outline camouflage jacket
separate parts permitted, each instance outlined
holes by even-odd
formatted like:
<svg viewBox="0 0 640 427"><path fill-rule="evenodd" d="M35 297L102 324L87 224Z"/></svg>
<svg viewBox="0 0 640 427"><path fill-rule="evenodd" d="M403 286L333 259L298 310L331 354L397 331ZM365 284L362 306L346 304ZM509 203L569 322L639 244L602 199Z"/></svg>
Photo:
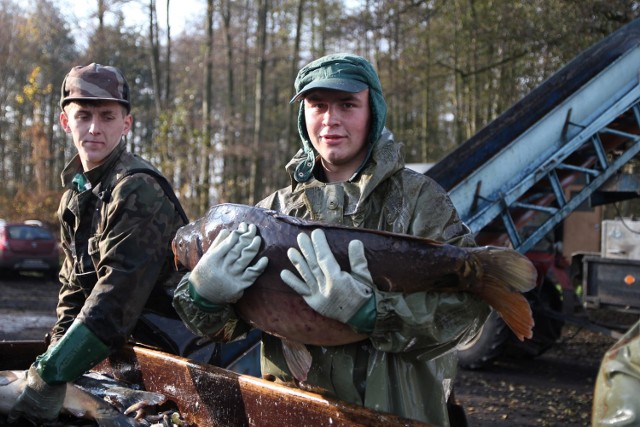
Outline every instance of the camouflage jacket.
<svg viewBox="0 0 640 427"><path fill-rule="evenodd" d="M367 341L341 346L323 347L308 346L313 361L306 384L316 389L320 388L337 398L378 410L443 426L449 425L446 409L446 402L457 369L456 344L474 337L490 312L489 306L470 294L426 293L403 294L376 291L377 316L374 330ZM259 206L297 217L420 236L462 246L476 245L467 227L461 222L446 192L436 183L426 176L405 168L400 145L394 142L392 134L386 128L373 150L372 157L362 171L348 182L324 183L312 178L306 182L282 189L260 202ZM189 304L185 289L186 277L179 286L174 302L188 326L202 335L213 335L224 328L224 336L240 336L247 331L247 325L236 317L230 304L223 313L206 313ZM263 375L271 375L284 382L293 382L278 338L263 333L261 367ZM291 175L298 164L306 158L301 150L286 167Z"/></svg>
<svg viewBox="0 0 640 427"><path fill-rule="evenodd" d="M57 321L52 331L52 342L58 341L76 317L105 343L114 348L125 342L145 308L162 312L172 309L166 288L174 288L179 279L174 267L171 243L176 231L184 222L174 203L160 185L161 176L154 177L150 173L157 172L148 162L126 150L126 142L122 141L103 164L85 173L87 185L79 190L76 182L83 169L77 156L66 166L62 174L63 185L67 188L61 200L58 211L61 228L61 243L65 256L59 277L61 285L57 310ZM133 169L151 170L122 177Z"/></svg>

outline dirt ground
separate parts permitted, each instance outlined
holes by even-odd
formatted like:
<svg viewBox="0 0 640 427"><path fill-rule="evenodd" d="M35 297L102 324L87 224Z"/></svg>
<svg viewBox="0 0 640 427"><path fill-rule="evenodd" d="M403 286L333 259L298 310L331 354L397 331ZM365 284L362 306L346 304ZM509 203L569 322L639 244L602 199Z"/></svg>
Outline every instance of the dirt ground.
<svg viewBox="0 0 640 427"><path fill-rule="evenodd" d="M464 406L470 427L531 426L586 426L590 424L591 407L594 383L603 353L615 342L612 338L572 326L565 326L563 335L559 342L542 356L526 360L505 358L490 368L479 371L469 371L461 370L455 384L456 399ZM56 298L58 289L56 284L36 276L20 276L16 278L0 278L0 340L41 339L54 322Z"/></svg>
<svg viewBox="0 0 640 427"><path fill-rule="evenodd" d="M23 275L16 277L0 277L0 340L42 340L55 321L55 312L58 290L58 285L51 280L47 280L37 275Z"/></svg>
<svg viewBox="0 0 640 427"><path fill-rule="evenodd" d="M562 338L557 344L541 356L530 359L514 359L504 358L490 368L479 371L470 371L460 370L455 386L457 400L464 406L470 426L478 427L523 426L552 426L574 427L590 425L593 390L601 359L605 352L615 341L605 336L571 326L565 326Z"/></svg>

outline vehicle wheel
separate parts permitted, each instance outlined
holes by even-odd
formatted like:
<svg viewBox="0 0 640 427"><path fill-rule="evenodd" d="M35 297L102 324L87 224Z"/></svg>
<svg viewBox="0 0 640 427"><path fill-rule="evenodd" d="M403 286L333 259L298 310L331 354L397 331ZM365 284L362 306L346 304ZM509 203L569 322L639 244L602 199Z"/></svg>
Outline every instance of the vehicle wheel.
<svg viewBox="0 0 640 427"><path fill-rule="evenodd" d="M530 303L533 314L535 325L533 329L533 338L521 342L514 336L509 346L508 351L509 355L515 357L535 357L539 356L549 349L561 336L564 320L550 316L549 313L556 313L560 314L562 311L562 296L559 290L550 281L545 279L544 283L539 287L527 293L526 296Z"/></svg>
<svg viewBox="0 0 640 427"><path fill-rule="evenodd" d="M497 312L492 311L487 320L478 334L475 338L466 344L458 347L459 366L465 369L481 369L491 365L494 361L504 353L507 344L512 334L507 326Z"/></svg>

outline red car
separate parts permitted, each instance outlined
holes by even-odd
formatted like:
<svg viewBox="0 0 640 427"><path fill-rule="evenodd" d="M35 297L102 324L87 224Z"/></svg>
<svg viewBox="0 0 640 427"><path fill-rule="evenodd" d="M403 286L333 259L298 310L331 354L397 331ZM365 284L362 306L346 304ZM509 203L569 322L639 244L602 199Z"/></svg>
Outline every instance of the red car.
<svg viewBox="0 0 640 427"><path fill-rule="evenodd" d="M60 265L59 245L57 240L51 231L41 225L40 221L26 221L22 223L6 223L0 222L0 277L23 271L40 271L52 277L57 277Z"/></svg>

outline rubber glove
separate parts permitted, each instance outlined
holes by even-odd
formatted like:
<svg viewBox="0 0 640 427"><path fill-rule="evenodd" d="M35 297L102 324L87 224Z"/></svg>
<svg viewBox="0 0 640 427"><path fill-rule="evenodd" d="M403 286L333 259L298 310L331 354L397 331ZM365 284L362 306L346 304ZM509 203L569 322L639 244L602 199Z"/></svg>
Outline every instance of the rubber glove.
<svg viewBox="0 0 640 427"><path fill-rule="evenodd" d="M292 272L284 269L281 273L282 280L302 296L309 306L322 315L346 323L373 297L373 283L364 252L364 246L360 240L352 240L349 244L348 249L351 272L342 271L329 246L323 231L316 228L311 234L311 239L306 233L300 233L297 238L300 251L294 248L290 248L287 254L290 260L302 278L302 280Z"/></svg>
<svg viewBox="0 0 640 427"><path fill-rule="evenodd" d="M46 352L38 356L35 361L27 372L27 384L24 390L17 400L9 414L9 420L14 420L22 416L33 421L47 421L54 420L60 411L66 394L66 384L73 381L107 357L110 352L110 347L103 342L80 321L76 319L61 339L49 347Z"/></svg>
<svg viewBox="0 0 640 427"><path fill-rule="evenodd" d="M37 369L37 365L33 364L27 372L27 385L16 401L9 414L8 421L11 423L21 417L23 417L35 422L48 421L52 421L57 418L63 404L66 392L66 383L61 383L52 385L45 382L40 375Z"/></svg>
<svg viewBox="0 0 640 427"><path fill-rule="evenodd" d="M243 221L235 231L222 230L189 275L189 281L193 286L194 291L205 300L215 304L234 303L242 297L244 290L253 284L268 265L268 257L262 257L253 266L249 266L257 254L261 243L261 238L256 235L257 231L255 224L248 225Z"/></svg>

